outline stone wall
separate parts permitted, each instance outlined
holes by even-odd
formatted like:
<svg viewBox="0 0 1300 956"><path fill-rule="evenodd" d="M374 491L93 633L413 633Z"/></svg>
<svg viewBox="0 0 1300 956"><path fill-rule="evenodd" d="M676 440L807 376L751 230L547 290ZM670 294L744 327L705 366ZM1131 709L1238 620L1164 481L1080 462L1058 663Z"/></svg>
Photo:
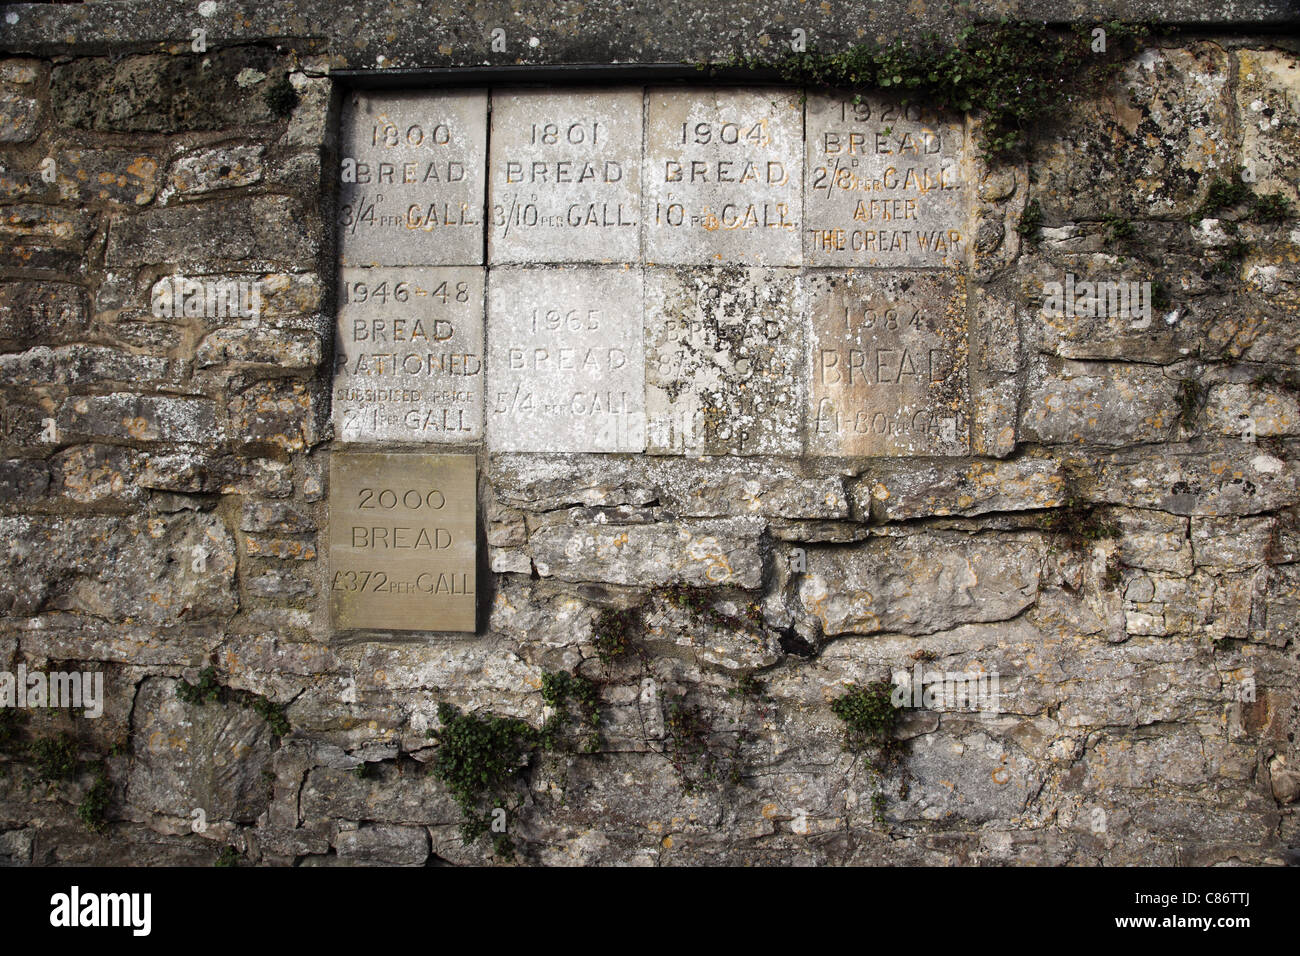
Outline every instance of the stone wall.
<svg viewBox="0 0 1300 956"><path fill-rule="evenodd" d="M3 7L0 72L0 671L102 673L104 711L9 707L0 712L0 856L17 863L211 863L227 846L261 864L504 862L489 838L462 842L462 809L436 775L440 704L545 726L544 674L576 673L596 686L597 733L575 717L546 745L524 748L515 773L483 805L505 807L516 861L534 864L868 863L1285 864L1298 852L1300 507L1300 49L1270 28L1296 21L1281 5L1160 41L1127 63L1115 85L1038 132L1026 163L968 164L971 241L960 259L915 280L951 307L967 375L958 431L921 450L896 443L818 444L785 393L756 446L651 447L651 454L499 451L481 440L454 449L477 456L480 605L475 633L334 631L328 608L329 458L345 448L331 408L338 271L338 133L346 70L702 60L774 48L804 21L800 4L669 5L636 14L555 3L517 14L500 5L475 11L270 2L243 19L217 3L184 12L135 3ZM848 692L920 670L998 675L993 712L907 702L891 761L852 742L834 704ZM1051 315L1043 290L1066 277L1158 284L1154 317ZM158 285L178 278L258 284L264 299L256 317L158 314ZM804 27L829 48L948 23L939 9L901 18L901 3L865 18L820 7ZM1201 216L1213 180L1248 168L1251 192L1292 201L1280 222L1249 214L1249 200ZM1087 22L1091 9L1049 3L1026 13ZM770 294L771 316L808 322L808 309ZM1173 19L1214 22L1216 13L1189 2ZM412 452L451 448L391 440L364 446ZM1017 229L1030 202L1043 212L1042 229ZM509 49L490 50L499 23Z"/></svg>

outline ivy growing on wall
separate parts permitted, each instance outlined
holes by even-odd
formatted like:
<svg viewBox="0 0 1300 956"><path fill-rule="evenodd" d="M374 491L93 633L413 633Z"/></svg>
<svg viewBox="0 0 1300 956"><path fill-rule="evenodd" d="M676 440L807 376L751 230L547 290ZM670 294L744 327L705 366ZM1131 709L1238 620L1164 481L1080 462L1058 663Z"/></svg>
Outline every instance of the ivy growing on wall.
<svg viewBox="0 0 1300 956"><path fill-rule="evenodd" d="M1145 25L1111 21L1092 27L1076 25L1071 30L1057 30L1040 23L1007 21L965 27L951 44L930 33L915 43L898 40L888 45L860 44L836 53L812 49L771 62L738 56L722 66L775 69L787 82L847 93L859 99L863 93L881 91L898 94L904 103L921 102L943 110L982 113L982 145L986 161L1006 160L1023 148L1032 129L1062 113L1071 100L1095 92L1118 73L1124 61L1143 46L1150 32ZM1104 30L1104 44L1099 42L1095 30Z"/></svg>

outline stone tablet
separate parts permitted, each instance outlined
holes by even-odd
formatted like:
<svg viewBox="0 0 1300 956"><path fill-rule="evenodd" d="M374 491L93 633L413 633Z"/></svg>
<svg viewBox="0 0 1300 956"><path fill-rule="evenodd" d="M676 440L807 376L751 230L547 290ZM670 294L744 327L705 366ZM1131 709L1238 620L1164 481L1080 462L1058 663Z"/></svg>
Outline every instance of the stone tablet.
<svg viewBox="0 0 1300 956"><path fill-rule="evenodd" d="M642 275L639 268L596 266L500 267L490 271L488 294L488 389L486 405L488 441L492 451L595 452L642 452L646 448L644 402L644 354L642 334Z"/></svg>
<svg viewBox="0 0 1300 956"><path fill-rule="evenodd" d="M804 384L804 337L798 297L798 269L731 267L648 268L646 276L647 438L651 453L799 455L802 451L802 432L807 394Z"/></svg>
<svg viewBox="0 0 1300 956"><path fill-rule="evenodd" d="M796 266L801 265L803 126L801 96L794 90L673 89L647 92L646 155L643 176L644 249L646 264L734 264Z"/></svg>
<svg viewBox="0 0 1300 956"><path fill-rule="evenodd" d="M353 91L347 95L341 125L340 148L339 246L342 266L475 265L483 263L483 218L486 176L487 92L395 93Z"/></svg>
<svg viewBox="0 0 1300 956"><path fill-rule="evenodd" d="M961 267L967 252L969 201L967 141L963 118L937 116L915 104L905 106L868 96L857 103L845 98L810 94L807 99L803 237L805 261L809 266Z"/></svg>
<svg viewBox="0 0 1300 956"><path fill-rule="evenodd" d="M811 339L809 352L810 392L809 450L812 454L833 456L886 455L900 456L963 455L969 452L970 411L965 287L962 277L943 273L876 274L818 270L805 276Z"/></svg>
<svg viewBox="0 0 1300 956"><path fill-rule="evenodd" d="M533 91L493 92L492 100L489 255L490 263L634 263L640 260L640 180L642 153L642 92L638 89L627 91Z"/></svg>
<svg viewBox="0 0 1300 956"><path fill-rule="evenodd" d="M342 268L336 334L333 416L337 438L346 442L396 441L462 443L478 441L482 436L484 271L480 266L393 269Z"/></svg>
<svg viewBox="0 0 1300 956"><path fill-rule="evenodd" d="M340 452L332 455L330 469L330 604L332 625L338 629L470 631L476 630L476 467L474 455L371 454Z"/></svg>

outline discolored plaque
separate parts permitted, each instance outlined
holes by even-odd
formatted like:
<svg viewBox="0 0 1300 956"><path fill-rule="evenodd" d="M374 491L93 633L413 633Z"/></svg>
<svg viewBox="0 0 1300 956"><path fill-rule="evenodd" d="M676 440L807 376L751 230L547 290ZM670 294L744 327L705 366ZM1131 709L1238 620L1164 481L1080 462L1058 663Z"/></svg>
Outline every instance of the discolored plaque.
<svg viewBox="0 0 1300 956"><path fill-rule="evenodd" d="M338 629L470 631L476 630L476 466L474 456L367 453L336 453L331 459L330 504L330 604L332 625Z"/></svg>
<svg viewBox="0 0 1300 956"><path fill-rule="evenodd" d="M802 450L802 432L807 395L802 378L804 338L798 298L799 269L731 266L727 267L657 267L646 269L645 308L647 436L650 453L705 455L799 455Z"/></svg>
<svg viewBox="0 0 1300 956"><path fill-rule="evenodd" d="M804 177L804 262L808 266L895 267L961 267L967 255L970 163L964 119L960 115L939 113L916 103L905 105L884 98L864 97L853 100L827 95L810 95L807 102Z"/></svg>
<svg viewBox="0 0 1300 956"><path fill-rule="evenodd" d="M809 454L831 456L949 456L969 454L970 410L965 285L961 277L941 272L885 273L811 269L804 278L810 327L809 351L810 395Z"/></svg>

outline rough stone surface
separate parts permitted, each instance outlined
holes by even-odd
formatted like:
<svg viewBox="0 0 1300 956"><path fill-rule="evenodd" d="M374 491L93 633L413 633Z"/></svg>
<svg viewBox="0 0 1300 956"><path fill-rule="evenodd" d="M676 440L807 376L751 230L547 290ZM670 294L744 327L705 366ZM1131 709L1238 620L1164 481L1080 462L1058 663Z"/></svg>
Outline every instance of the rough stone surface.
<svg viewBox="0 0 1300 956"><path fill-rule="evenodd" d="M799 284L796 269L731 268L647 269L645 294L646 410L649 451L696 454L797 455L802 452L803 408L807 405L803 357L804 344L799 309Z"/></svg>
<svg viewBox="0 0 1300 956"><path fill-rule="evenodd" d="M1033 540L1005 536L997 540L917 534L904 537L874 537L853 550L809 548L807 575L800 581L798 598L803 611L818 621L826 635L888 631L912 634L926 634L974 621L987 622L1013 618L1032 603L1039 583L1040 546Z"/></svg>
<svg viewBox="0 0 1300 956"><path fill-rule="evenodd" d="M750 589L758 588L761 580L760 521L748 517L672 523L643 523L634 512L625 524L618 510L588 515L581 510L569 513L567 522L550 524L530 534L534 565L541 576L573 581L591 580L597 576L592 565L600 566L599 579L616 584L648 586L678 584L694 586L729 585Z"/></svg>

